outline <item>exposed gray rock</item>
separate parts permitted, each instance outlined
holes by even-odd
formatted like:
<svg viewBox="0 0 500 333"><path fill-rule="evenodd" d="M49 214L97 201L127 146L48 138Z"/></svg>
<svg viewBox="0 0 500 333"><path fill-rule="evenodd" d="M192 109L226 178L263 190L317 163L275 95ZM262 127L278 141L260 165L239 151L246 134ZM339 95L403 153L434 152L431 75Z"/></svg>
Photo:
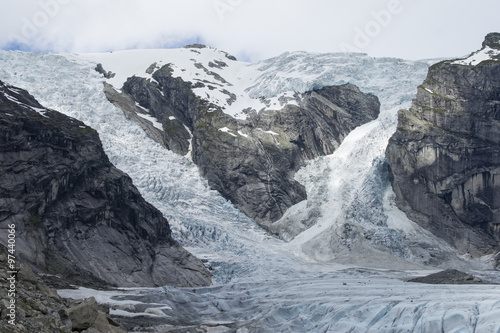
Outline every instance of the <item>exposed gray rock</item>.
<svg viewBox="0 0 500 333"><path fill-rule="evenodd" d="M21 333L29 333L33 332L48 333L58 332L63 333L72 332L72 327L71 322L67 316L66 307L61 298L57 294L55 290L44 284L40 280L30 268L16 257L16 267L14 271L18 270L20 272L12 280L6 279L13 276L9 267L7 259L7 248L0 244L0 324L0 332ZM9 308L11 305L11 281L15 281L15 308L12 312ZM10 319L14 321L9 323Z"/></svg>
<svg viewBox="0 0 500 333"><path fill-rule="evenodd" d="M11 281L4 278L12 276L7 259L8 249L0 244L0 296L0 333L30 333L34 332L45 333L94 332L125 333L126 331L118 324L109 318L109 308L98 305L93 297L85 300L78 301L63 299L57 295L56 290L44 284L41 280L23 261L16 257L16 269L18 273L15 277L15 312L9 309L11 297Z"/></svg>
<svg viewBox="0 0 500 333"><path fill-rule="evenodd" d="M30 267L23 263L20 263L19 268L17 273L17 277L21 280L33 283L34 284L38 283L38 278L35 274L30 268Z"/></svg>
<svg viewBox="0 0 500 333"><path fill-rule="evenodd" d="M145 132L149 137L158 143L167 148L164 142L163 131L154 126L154 125L151 121L140 116L140 115L145 113L145 111L136 105L134 100L127 94L117 92L110 84L104 82L104 91L108 100L123 111L126 118L138 124Z"/></svg>
<svg viewBox="0 0 500 333"><path fill-rule="evenodd" d="M202 44L194 43L196 44L192 44L184 46L184 48L188 49L192 49L192 51L197 52L196 49L202 49L207 48L207 46ZM226 52L222 52L225 54L226 58L230 60L237 61L237 58L232 55L231 55Z"/></svg>
<svg viewBox="0 0 500 333"><path fill-rule="evenodd" d="M386 155L390 165L393 188L396 194L398 206L406 213L408 217L448 242L463 253L469 253L474 256L497 253L500 248L500 185L497 180L500 175L500 60L490 59L473 66L454 61L445 61L432 66L425 81L418 89L417 95L410 110L400 110L397 131L390 140ZM483 45L498 47L500 34L490 34Z"/></svg>
<svg viewBox="0 0 500 333"><path fill-rule="evenodd" d="M217 60L213 61L215 62L210 61L208 65L209 67L214 68L218 68L220 69L228 66L225 62Z"/></svg>
<svg viewBox="0 0 500 333"><path fill-rule="evenodd" d="M86 299L77 301L70 305L68 311L69 318L71 319L73 329L79 331L88 329L93 325L96 320L98 316L98 305L94 297L91 297Z"/></svg>
<svg viewBox="0 0 500 333"><path fill-rule="evenodd" d="M167 65L153 73L156 82L137 77L129 78L121 90L130 97L122 97L128 101L128 106L117 104L116 92L106 90L109 99L124 110L132 109L136 102L147 110L163 124L163 145L177 153L185 156L191 150L192 158L211 187L219 192L247 215L265 227L271 229L272 223L281 218L288 208L306 198L304 187L293 179L294 173L310 159L333 153L348 133L356 127L376 118L379 112L380 104L375 96L361 93L358 88L349 84L324 88L296 96L299 105L288 105L284 109L250 112L246 120L235 119L225 113L218 107L194 95L191 83L172 77L172 69ZM212 73L205 68L206 74Z"/></svg>
<svg viewBox="0 0 500 333"><path fill-rule="evenodd" d="M152 64L146 69L145 73L146 72L148 74L152 74L158 67L157 63L156 62Z"/></svg>
<svg viewBox="0 0 500 333"><path fill-rule="evenodd" d="M81 332L84 333L99 333L103 332L110 333L126 333L127 331L118 326L113 325L114 321L112 321L108 318L106 314L101 311L98 311L97 317L92 326Z"/></svg>
<svg viewBox="0 0 500 333"><path fill-rule="evenodd" d="M96 65L95 70L99 73L101 74L107 79L113 78L116 74L111 72L111 71L106 72L102 65L100 63Z"/></svg>
<svg viewBox="0 0 500 333"><path fill-rule="evenodd" d="M184 48L201 49L207 48L207 46L202 44L196 43L192 44L191 44L184 46Z"/></svg>
<svg viewBox="0 0 500 333"><path fill-rule="evenodd" d="M485 39L482 45L484 47L482 48L489 47L493 49L497 49L500 50L500 33L489 33L485 38Z"/></svg>
<svg viewBox="0 0 500 333"><path fill-rule="evenodd" d="M479 279L481 278L466 273L451 269L443 271L437 273L431 274L427 276L415 278L408 281L409 282L423 283L430 284L493 284L493 283Z"/></svg>
<svg viewBox="0 0 500 333"><path fill-rule="evenodd" d="M6 86L0 82L0 172L2 179L0 186L0 229L6 229L8 225L15 224L17 253L39 271L55 274L64 278L66 282L94 287L109 284L123 286L159 286L167 284L179 286L200 286L211 284L210 274L203 264L179 246L172 238L168 222L158 210L144 200L129 177L111 164L103 150L97 132L80 122L52 110L45 109L24 90ZM7 232L1 232L0 243L7 244Z"/></svg>
<svg viewBox="0 0 500 333"><path fill-rule="evenodd" d="M177 78L166 82L162 82L163 88L156 83L137 77L133 77L128 79L124 86L124 90L127 94L135 107L135 102L150 111L151 116L155 117L163 125L163 145L169 149L181 155L186 155L189 151L193 120L192 117L196 115L198 107L205 109L207 108L191 91L191 85ZM168 65L155 72L153 76L155 79L159 77L171 77L171 70ZM110 92L105 93L109 98ZM115 104L123 109L123 106ZM162 90L165 94L163 97Z"/></svg>

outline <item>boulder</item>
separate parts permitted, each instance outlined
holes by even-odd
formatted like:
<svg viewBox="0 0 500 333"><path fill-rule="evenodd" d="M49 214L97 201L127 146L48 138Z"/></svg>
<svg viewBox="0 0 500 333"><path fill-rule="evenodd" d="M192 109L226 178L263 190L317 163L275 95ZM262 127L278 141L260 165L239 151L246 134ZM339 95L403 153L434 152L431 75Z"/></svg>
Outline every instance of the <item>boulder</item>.
<svg viewBox="0 0 500 333"><path fill-rule="evenodd" d="M98 305L94 297L91 297L83 300L77 301L69 306L68 311L69 318L71 319L73 330L85 330L91 327L99 316Z"/></svg>

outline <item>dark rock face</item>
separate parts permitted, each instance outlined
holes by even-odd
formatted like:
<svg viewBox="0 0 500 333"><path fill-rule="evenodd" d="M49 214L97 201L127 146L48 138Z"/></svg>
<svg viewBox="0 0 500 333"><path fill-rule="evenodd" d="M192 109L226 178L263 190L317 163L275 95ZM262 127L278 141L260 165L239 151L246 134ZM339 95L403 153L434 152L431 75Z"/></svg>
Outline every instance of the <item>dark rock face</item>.
<svg viewBox="0 0 500 333"><path fill-rule="evenodd" d="M455 270L450 269L436 273L427 276L416 278L409 280L408 282L424 283L429 284L493 284L493 283L486 281L472 275L462 272Z"/></svg>
<svg viewBox="0 0 500 333"><path fill-rule="evenodd" d="M500 50L500 33L489 33L485 38L485 39L482 45L484 47L482 48L489 47L493 49L497 49Z"/></svg>
<svg viewBox="0 0 500 333"><path fill-rule="evenodd" d="M476 256L499 251L500 231L500 185L498 181L500 174L500 61L493 58L473 66L450 61L441 62L431 67L424 83L419 87L417 95L410 110L401 110L399 116L398 130L390 140L386 155L390 165L393 187L396 193L398 206L413 220L448 242L462 252ZM484 44L493 47L500 40L498 34L489 34Z"/></svg>
<svg viewBox="0 0 500 333"><path fill-rule="evenodd" d="M96 65L95 69L98 73L102 74L105 78L110 79L108 78L113 78L115 75L115 73L113 73L110 71L106 72L102 65L100 63Z"/></svg>
<svg viewBox="0 0 500 333"><path fill-rule="evenodd" d="M103 150L97 133L81 122L45 108L24 90L7 86L0 82L0 197L0 226L3 230L10 224L16 224L16 253L40 271L58 274L75 284L92 285L103 283L124 286L156 286L168 284L182 286L197 286L210 284L210 275L200 262L179 246L172 238L168 223L159 211L143 199L129 177L111 164ZM1 242L6 244L6 233L2 233Z"/></svg>
<svg viewBox="0 0 500 333"><path fill-rule="evenodd" d="M123 87L124 94L105 90L109 99L124 110L133 108L132 102L125 107L116 101L131 98L145 108L162 123L164 129L161 144L181 155L191 154L193 161L198 165L201 175L207 179L211 187L219 192L247 215L265 227L280 219L288 208L306 198L305 188L293 179L294 173L308 160L331 153L339 146L345 136L356 127L376 118L379 112L380 104L375 96L363 94L354 85L327 87L306 93L298 98L298 105L289 105L278 111L249 111L247 120L236 119L226 114L218 107L194 95L191 83L172 77L172 72L167 64L152 75L156 82L136 77L129 78Z"/></svg>

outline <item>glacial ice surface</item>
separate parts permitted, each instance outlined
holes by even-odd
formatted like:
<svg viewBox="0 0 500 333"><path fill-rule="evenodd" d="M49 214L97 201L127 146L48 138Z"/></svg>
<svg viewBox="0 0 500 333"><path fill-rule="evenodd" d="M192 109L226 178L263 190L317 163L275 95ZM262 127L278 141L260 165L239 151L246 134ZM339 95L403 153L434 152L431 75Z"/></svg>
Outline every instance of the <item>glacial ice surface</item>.
<svg viewBox="0 0 500 333"><path fill-rule="evenodd" d="M214 287L194 289L179 289L170 287L106 292L83 289L59 292L64 296L77 298L95 296L103 303L110 304L114 315L131 317L139 323L143 320L149 325L156 325L150 331L165 332L175 326L195 327L213 332L459 332L500 332L500 286L438 286L414 284L402 281L409 276L426 274L430 271L408 271L408 261L418 264L441 254L448 262L453 256L452 251L410 222L394 206L384 165L383 152L388 139L395 129L397 109L407 107L419 84L425 76L428 64L394 59L376 59L361 55L322 55L292 52L252 65L262 74L247 88L248 95L271 97L290 90L303 91L331 84L354 83L364 92L376 94L383 104L380 118L353 131L335 154L316 160L297 174L297 179L306 185L309 200L293 210L317 208L320 213L316 224L287 243L267 234L214 191L200 178L196 166L187 159L167 151L146 136L138 126L124 118L124 114L107 101L102 90L104 79L94 71L95 62L78 56L37 53L0 52L0 80L28 90L42 104L85 122L99 132L104 148L112 163L129 174L144 197L163 212L171 224L176 239L197 256L205 260L214 273ZM352 263L373 267L373 260L381 260L380 266L388 265L391 269L356 268ZM500 282L497 272L481 271L483 275ZM346 258L341 264L331 262L336 258ZM425 239L427 249L418 246ZM457 259L453 264L468 263Z"/></svg>

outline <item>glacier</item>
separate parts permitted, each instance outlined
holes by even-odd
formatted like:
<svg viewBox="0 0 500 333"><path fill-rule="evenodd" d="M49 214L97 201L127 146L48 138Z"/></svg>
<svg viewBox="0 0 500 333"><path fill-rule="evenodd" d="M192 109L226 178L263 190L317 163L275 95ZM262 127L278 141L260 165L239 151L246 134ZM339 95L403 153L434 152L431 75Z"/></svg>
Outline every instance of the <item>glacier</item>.
<svg viewBox="0 0 500 333"><path fill-rule="evenodd" d="M118 73L113 82L118 89L128 75L146 75L145 70L154 62L172 63L180 75L196 62L223 59L224 54L211 49L197 51L203 59L186 61L176 50L131 51L139 64L113 62L113 53L102 55L0 52L0 79L29 91L43 105L80 120L97 130L111 162L130 176L145 199L158 208L170 222L174 236L183 246L205 262L214 274L214 287L198 289L177 289L171 287L104 292L83 289L59 292L62 296L75 298L93 296L110 305L114 315L137 323L142 318L153 331L163 332L180 326L193 327L215 332L432 332L500 332L500 287L491 285L445 286L422 285L404 282L407 278L434 272L421 264L465 269L490 280L500 282L497 272L488 270L488 257L481 262L468 260L406 218L395 206L384 157L387 141L396 128L397 110L409 106L418 86L423 80L432 61L409 61L387 58L372 58L362 54L316 54L292 52L254 64L238 63L214 71L223 77L235 77L239 84L229 82L222 87L237 95L240 101L233 105L223 104L235 116L242 116L230 108L246 106L254 109L281 103L278 98L328 85L350 83L357 85L363 92L375 94L382 101L379 119L358 128L348 135L334 154L313 161L297 173L296 178L307 187L308 200L290 208L285 218L294 225L296 216L315 216L314 223L294 237L282 241L265 232L208 186L189 159L167 151L145 135L141 128L125 118L121 111L108 102L103 92L104 78L93 70L97 62L102 62L105 69ZM213 102L220 102L223 96L212 93ZM124 59L128 57L125 51L117 55Z"/></svg>

